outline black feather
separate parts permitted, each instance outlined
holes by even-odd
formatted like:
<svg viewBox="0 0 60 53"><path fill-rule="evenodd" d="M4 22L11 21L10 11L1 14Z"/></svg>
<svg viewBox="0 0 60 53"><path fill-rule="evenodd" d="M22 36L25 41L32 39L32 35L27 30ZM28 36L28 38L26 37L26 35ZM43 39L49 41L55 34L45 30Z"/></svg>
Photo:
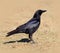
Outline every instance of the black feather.
<svg viewBox="0 0 60 53"><path fill-rule="evenodd" d="M29 34L29 39L32 40L32 34L37 30L39 26L41 21L40 22L41 14L44 12L46 12L46 10L37 10L34 15L33 18L26 23L18 27L14 30L10 32L8 32L6 37L7 37L14 34L19 33L24 33Z"/></svg>

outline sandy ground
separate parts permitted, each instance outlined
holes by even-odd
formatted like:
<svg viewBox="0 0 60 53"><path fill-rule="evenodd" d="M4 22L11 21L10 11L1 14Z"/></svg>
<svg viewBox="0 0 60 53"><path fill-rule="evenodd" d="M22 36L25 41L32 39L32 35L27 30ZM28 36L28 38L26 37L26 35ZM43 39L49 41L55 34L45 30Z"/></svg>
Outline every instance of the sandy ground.
<svg viewBox="0 0 60 53"><path fill-rule="evenodd" d="M60 53L60 0L0 0L0 53ZM7 38L6 36L7 32L8 32L14 29L18 26L23 24L24 23L25 23L32 18L33 15L36 10L40 9L43 9L48 11L41 16L42 17L41 20L41 24L38 30L34 33L33 38L36 43L35 44L20 42L11 43L7 44L2 44L5 42L12 41L21 40L23 38L28 38L28 35L24 34L17 34L13 36L11 36Z"/></svg>

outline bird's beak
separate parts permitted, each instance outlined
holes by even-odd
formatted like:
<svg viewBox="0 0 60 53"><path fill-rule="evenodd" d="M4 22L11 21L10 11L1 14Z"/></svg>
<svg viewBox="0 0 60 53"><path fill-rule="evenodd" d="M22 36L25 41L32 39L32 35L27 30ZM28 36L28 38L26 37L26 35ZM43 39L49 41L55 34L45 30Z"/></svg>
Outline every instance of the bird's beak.
<svg viewBox="0 0 60 53"><path fill-rule="evenodd" d="M42 10L42 12L46 12L48 10Z"/></svg>

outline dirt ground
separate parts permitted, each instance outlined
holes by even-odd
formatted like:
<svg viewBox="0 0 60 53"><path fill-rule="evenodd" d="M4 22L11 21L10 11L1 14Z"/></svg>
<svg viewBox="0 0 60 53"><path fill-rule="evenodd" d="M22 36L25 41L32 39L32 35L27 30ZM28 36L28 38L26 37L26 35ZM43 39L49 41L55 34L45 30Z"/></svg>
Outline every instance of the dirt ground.
<svg viewBox="0 0 60 53"><path fill-rule="evenodd" d="M0 0L0 53L60 53L60 0ZM16 28L16 27L25 23L32 18L35 11L39 9L46 10L48 11L42 15L41 18L41 24L38 30L34 33L33 38L36 43L35 44L20 42L11 43L7 44L2 44L5 42L12 41L21 40L23 38L28 38L28 35L24 34L16 34L9 37L6 37L7 32L8 32Z"/></svg>

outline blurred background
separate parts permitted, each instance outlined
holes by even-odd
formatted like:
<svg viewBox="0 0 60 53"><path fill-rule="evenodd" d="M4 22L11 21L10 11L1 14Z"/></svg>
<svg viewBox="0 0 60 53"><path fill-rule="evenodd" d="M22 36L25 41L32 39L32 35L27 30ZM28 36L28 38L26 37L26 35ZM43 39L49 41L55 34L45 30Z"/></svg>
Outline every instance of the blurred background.
<svg viewBox="0 0 60 53"><path fill-rule="evenodd" d="M0 0L0 53L58 53L56 52L60 53L60 0ZM11 36L7 38L6 36L7 32L8 32L16 28L16 27L25 23L32 18L36 10L39 10L37 9L47 10L47 12L43 14L42 13L41 20L41 24L38 30L34 33L33 38L36 43L35 44L27 43L18 43L4 44L3 43L7 41L18 40L22 39L23 38L28 38L28 35L24 34L18 34Z"/></svg>

